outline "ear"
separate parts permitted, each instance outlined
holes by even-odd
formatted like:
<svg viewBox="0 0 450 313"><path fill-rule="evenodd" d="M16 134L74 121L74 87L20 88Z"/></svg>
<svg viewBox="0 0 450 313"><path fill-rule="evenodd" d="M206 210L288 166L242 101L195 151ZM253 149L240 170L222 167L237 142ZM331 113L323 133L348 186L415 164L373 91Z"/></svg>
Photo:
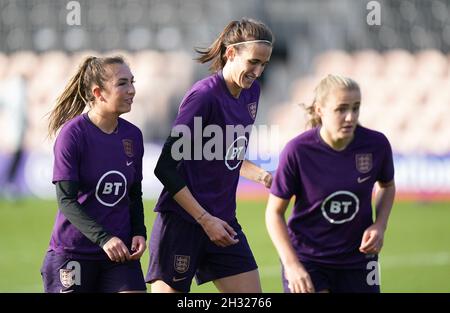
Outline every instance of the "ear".
<svg viewBox="0 0 450 313"><path fill-rule="evenodd" d="M228 47L225 52L225 55L228 61L233 61L234 58L236 54L236 49L233 47Z"/></svg>
<svg viewBox="0 0 450 313"><path fill-rule="evenodd" d="M92 88L92 93L96 99L100 99L98 100L103 101L105 100L102 95L101 88L99 86L95 85Z"/></svg>
<svg viewBox="0 0 450 313"><path fill-rule="evenodd" d="M322 105L318 102L317 101L314 105L315 112L317 116L322 117L323 114L322 109Z"/></svg>

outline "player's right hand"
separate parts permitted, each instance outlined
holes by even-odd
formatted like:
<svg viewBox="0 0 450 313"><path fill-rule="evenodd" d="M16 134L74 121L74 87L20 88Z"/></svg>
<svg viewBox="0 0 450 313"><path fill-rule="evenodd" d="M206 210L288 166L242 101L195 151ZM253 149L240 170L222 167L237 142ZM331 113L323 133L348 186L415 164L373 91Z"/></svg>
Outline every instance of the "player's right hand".
<svg viewBox="0 0 450 313"><path fill-rule="evenodd" d="M217 246L224 247L235 244L240 240L233 238L238 235L234 230L229 224L222 220L218 218L207 213L205 217L201 219L200 225L201 225L211 241L215 243Z"/></svg>
<svg viewBox="0 0 450 313"><path fill-rule="evenodd" d="M288 287L292 293L314 293L315 289L309 274L303 266L299 263L291 265L284 267L284 273L285 277L288 282Z"/></svg>
<svg viewBox="0 0 450 313"><path fill-rule="evenodd" d="M103 249L106 253L110 259L111 261L118 262L124 262L130 260L130 254L128 249L121 239L117 237L113 237L103 245Z"/></svg>

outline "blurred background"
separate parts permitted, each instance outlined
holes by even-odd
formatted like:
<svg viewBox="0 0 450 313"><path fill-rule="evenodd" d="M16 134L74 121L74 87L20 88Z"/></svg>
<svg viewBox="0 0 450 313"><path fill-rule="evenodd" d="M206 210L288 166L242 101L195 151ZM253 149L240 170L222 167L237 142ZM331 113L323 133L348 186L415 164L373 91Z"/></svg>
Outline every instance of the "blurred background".
<svg viewBox="0 0 450 313"><path fill-rule="evenodd" d="M249 158L270 171L276 170L279 152L287 141L306 129L306 114L301 104L310 105L317 82L330 73L353 77L362 88L361 125L386 133L393 147L398 195L394 207L382 257L382 290L388 292L450 292L450 130L450 0L402 0L382 1L348 0L219 0L100 0L86 1L24 0L0 0L0 194L0 292L42 292L39 269L49 238L56 209L55 192L51 183L53 139L47 137L47 114L84 57L91 55L121 55L126 58L136 79L136 96L131 112L123 116L141 128L145 142L144 173L144 192L148 230L153 222L153 205L162 187L153 174L155 164L184 94L194 82L208 74L207 66L195 62L194 47L207 47L231 20L249 17L261 20L274 30L276 42L271 61L261 78L262 92L256 125L269 127L269 133L254 132L250 145L258 148ZM265 291L281 292L279 264L275 251L265 231L264 213L267 190L243 179L239 187L238 213L258 261ZM210 284L192 291L214 291ZM148 256L142 261L145 272Z"/></svg>

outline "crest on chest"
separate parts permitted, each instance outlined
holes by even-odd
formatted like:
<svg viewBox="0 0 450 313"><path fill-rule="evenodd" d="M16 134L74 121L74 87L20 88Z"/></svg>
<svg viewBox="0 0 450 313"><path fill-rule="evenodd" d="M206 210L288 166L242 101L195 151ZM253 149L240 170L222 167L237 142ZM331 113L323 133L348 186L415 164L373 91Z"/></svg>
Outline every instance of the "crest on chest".
<svg viewBox="0 0 450 313"><path fill-rule="evenodd" d="M372 168L373 164L372 153L365 153L363 154L356 154L355 159L356 164L356 168L360 173L364 174L369 172Z"/></svg>
<svg viewBox="0 0 450 313"><path fill-rule="evenodd" d="M257 104L256 102L252 102L247 105L248 109L248 111L252 119L255 120L257 111Z"/></svg>
<svg viewBox="0 0 450 313"><path fill-rule="evenodd" d="M130 139L123 139L122 141L125 154L130 158L134 156L133 141Z"/></svg>

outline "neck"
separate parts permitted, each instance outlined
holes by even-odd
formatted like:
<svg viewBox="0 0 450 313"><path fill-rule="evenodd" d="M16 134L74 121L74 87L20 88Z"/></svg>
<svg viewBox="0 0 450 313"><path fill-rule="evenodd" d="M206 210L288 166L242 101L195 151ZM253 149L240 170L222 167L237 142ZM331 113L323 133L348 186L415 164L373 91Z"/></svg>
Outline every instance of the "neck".
<svg viewBox="0 0 450 313"><path fill-rule="evenodd" d="M350 143L353 139L354 137L354 133L351 137L347 138L339 139L334 138L326 131L324 127L320 127L320 135L324 142L332 148L333 150L340 151L344 150Z"/></svg>
<svg viewBox="0 0 450 313"><path fill-rule="evenodd" d="M234 98L239 98L239 96L242 90L242 88L241 88L233 81L230 69L225 64L225 66L222 71L223 75L227 88L231 94Z"/></svg>
<svg viewBox="0 0 450 313"><path fill-rule="evenodd" d="M105 133L109 134L113 133L116 129L118 124L118 116L114 116L110 114L106 114L104 113L98 112L94 109L93 109L88 112L88 116L92 123Z"/></svg>

